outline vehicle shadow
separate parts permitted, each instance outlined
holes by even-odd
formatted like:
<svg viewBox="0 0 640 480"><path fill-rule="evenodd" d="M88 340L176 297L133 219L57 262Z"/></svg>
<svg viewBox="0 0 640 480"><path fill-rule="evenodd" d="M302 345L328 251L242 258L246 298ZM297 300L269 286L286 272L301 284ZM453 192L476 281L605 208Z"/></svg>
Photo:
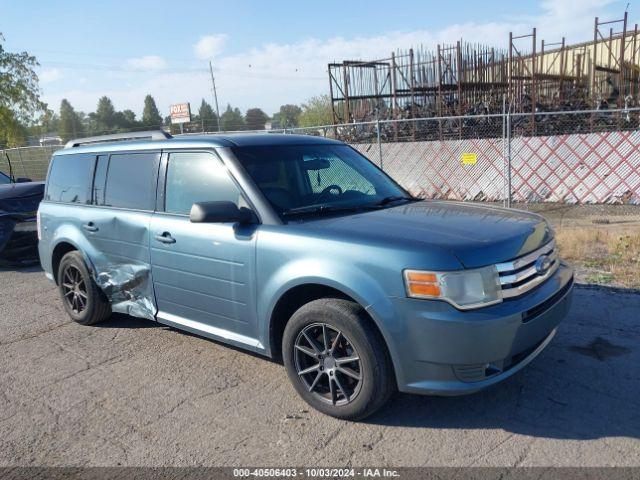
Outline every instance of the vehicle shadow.
<svg viewBox="0 0 640 480"><path fill-rule="evenodd" d="M21 273L28 273L41 272L42 268L40 265L39 261L25 262L9 262L4 260L0 260L0 272L9 272L9 271Z"/></svg>
<svg viewBox="0 0 640 480"><path fill-rule="evenodd" d="M104 320L92 326L92 328L107 328L130 329L163 328L165 326L153 320L145 319L119 313L113 313L107 320Z"/></svg>
<svg viewBox="0 0 640 480"><path fill-rule="evenodd" d="M364 422L388 426L444 428L449 429L498 429L527 435L563 439L592 439L604 437L625 437L640 438L640 325L637 321L640 310L640 295L618 289L576 287L571 311L561 326L557 335L544 352L528 366L511 378L484 391L464 397L425 397L398 393L385 408Z"/></svg>

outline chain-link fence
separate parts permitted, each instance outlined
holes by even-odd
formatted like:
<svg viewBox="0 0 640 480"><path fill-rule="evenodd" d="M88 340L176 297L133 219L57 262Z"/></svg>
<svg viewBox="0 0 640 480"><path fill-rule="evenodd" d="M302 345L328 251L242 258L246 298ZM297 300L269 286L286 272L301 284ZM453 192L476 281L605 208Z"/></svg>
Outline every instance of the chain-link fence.
<svg viewBox="0 0 640 480"><path fill-rule="evenodd" d="M48 167L52 154L63 146L43 146L41 147L24 147L2 150L0 150L0 171L6 174L12 173L15 178L28 178L34 181L42 181L45 179Z"/></svg>
<svg viewBox="0 0 640 480"><path fill-rule="evenodd" d="M640 107L618 110L569 111L478 115L416 119L390 120L265 131L259 133L292 133L335 138L347 142L379 166L414 195L426 198L478 202L510 206L542 213L554 223L563 255L576 263L584 281L640 287ZM11 160L14 176L44 180L51 155L59 146L12 148L0 153L0 170L8 173L7 154Z"/></svg>
<svg viewBox="0 0 640 480"><path fill-rule="evenodd" d="M567 112L537 112L533 114L496 114L418 119L392 120L265 131L260 133L293 133L337 138L352 145L416 195L428 198L511 203L621 204L640 205L640 109ZM7 155L10 159L14 176L43 181L51 154L61 146L11 148L0 152L0 170L8 173Z"/></svg>
<svg viewBox="0 0 640 480"><path fill-rule="evenodd" d="M414 195L426 198L490 203L534 211L542 214L553 223L562 256L575 264L579 281L640 288L640 109L546 112L370 122L295 130L295 133L315 133L344 140L380 166Z"/></svg>

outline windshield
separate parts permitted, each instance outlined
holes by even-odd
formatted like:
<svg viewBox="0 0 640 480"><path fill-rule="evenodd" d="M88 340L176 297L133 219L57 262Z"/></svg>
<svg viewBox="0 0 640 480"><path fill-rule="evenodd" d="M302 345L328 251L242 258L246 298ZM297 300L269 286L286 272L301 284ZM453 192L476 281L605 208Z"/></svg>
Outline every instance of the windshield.
<svg viewBox="0 0 640 480"><path fill-rule="evenodd" d="M233 150L236 156L280 216L285 217L341 211L366 207L381 207L392 202L411 200L411 196L368 160L353 149L345 145L330 145L236 147Z"/></svg>
<svg viewBox="0 0 640 480"><path fill-rule="evenodd" d="M0 185L5 184L10 184L11 182L10 177L0 171Z"/></svg>

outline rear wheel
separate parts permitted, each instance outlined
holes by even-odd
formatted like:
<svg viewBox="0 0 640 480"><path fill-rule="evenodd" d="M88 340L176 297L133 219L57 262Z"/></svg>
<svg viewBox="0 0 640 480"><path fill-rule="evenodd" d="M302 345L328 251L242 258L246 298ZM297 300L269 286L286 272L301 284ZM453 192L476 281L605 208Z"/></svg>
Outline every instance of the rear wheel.
<svg viewBox="0 0 640 480"><path fill-rule="evenodd" d="M283 339L284 362L289 377L299 394L312 406L323 413L342 419L357 420L372 414L386 402L396 388L393 372L384 343L361 307L353 302L340 299L321 299L309 303L300 308L292 317L285 328Z"/></svg>
<svg viewBox="0 0 640 480"><path fill-rule="evenodd" d="M76 322L83 325L92 325L109 317L111 313L110 305L104 294L95 283L88 270L79 251L72 251L63 256L60 262L58 272L58 284L60 293L65 309L71 318Z"/></svg>

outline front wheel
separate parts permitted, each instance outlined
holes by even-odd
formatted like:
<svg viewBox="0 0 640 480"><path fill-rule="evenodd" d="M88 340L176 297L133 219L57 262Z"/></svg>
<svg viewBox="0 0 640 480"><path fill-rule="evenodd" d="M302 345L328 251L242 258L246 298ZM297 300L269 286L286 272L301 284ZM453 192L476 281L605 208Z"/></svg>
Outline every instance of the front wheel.
<svg viewBox="0 0 640 480"><path fill-rule="evenodd" d="M283 339L283 349L285 368L295 388L305 401L318 410L328 415L347 420L359 420L372 414L387 401L395 389L395 383L392 367L383 341L362 308L353 302L340 299L320 299L308 303L295 312L285 328Z"/></svg>

